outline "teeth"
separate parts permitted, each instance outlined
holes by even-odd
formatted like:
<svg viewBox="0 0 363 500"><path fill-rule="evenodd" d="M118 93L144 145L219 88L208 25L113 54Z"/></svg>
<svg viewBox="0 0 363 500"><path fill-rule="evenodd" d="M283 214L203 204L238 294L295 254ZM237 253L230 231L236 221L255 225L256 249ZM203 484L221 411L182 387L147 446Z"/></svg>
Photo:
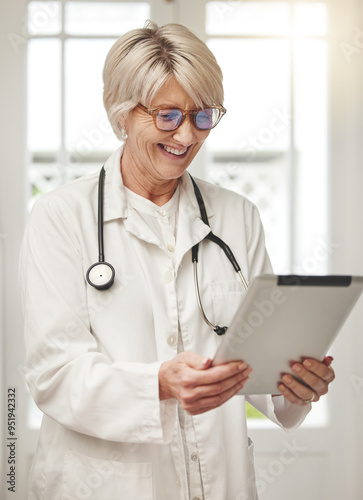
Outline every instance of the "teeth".
<svg viewBox="0 0 363 500"><path fill-rule="evenodd" d="M175 155L180 155L184 154L187 150L187 148L186 148L183 150L179 150L172 148L171 148L167 146L163 146L163 147L166 151Z"/></svg>

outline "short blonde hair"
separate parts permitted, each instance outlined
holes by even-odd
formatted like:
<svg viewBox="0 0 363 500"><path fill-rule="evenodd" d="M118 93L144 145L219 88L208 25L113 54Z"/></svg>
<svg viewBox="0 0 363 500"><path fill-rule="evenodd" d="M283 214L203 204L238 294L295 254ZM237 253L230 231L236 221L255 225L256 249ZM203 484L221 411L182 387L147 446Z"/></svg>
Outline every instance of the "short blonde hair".
<svg viewBox="0 0 363 500"><path fill-rule="evenodd" d="M159 27L152 21L148 21L144 28L132 30L119 38L111 48L106 59L103 72L104 89L103 96L104 105L110 122L117 137L121 139L121 131L120 118L127 115L140 102L149 107L153 98L163 85L170 77L174 77L192 99L197 107L201 108L207 105L223 104L223 82L222 72L215 57L206 44L184 26L177 24L169 24Z"/></svg>

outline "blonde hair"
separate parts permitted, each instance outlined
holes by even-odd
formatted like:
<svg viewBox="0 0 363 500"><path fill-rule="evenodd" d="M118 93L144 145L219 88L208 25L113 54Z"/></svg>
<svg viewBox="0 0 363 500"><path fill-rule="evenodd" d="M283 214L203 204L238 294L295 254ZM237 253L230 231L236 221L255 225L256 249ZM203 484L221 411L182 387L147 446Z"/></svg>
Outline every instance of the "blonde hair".
<svg viewBox="0 0 363 500"><path fill-rule="evenodd" d="M163 85L170 77L174 77L193 100L196 106L200 108L207 105L223 104L223 79L221 70L214 56L206 44L184 26L177 24L169 24L159 27L152 21L148 21L144 28L133 30L120 37L111 48L106 59L103 72L104 89L103 96L104 105L110 122L117 137L121 139L121 129L120 118L127 115L140 102L149 107L153 98Z"/></svg>

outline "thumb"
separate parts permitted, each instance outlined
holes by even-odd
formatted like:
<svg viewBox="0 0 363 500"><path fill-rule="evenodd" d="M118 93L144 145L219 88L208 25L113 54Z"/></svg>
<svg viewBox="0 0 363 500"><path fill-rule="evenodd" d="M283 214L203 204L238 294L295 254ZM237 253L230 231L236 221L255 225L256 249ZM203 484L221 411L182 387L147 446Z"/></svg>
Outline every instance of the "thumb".
<svg viewBox="0 0 363 500"><path fill-rule="evenodd" d="M211 366L212 362L210 358L202 356L198 354L191 351L185 351L184 354L185 362L191 367L197 370L203 370L207 369Z"/></svg>

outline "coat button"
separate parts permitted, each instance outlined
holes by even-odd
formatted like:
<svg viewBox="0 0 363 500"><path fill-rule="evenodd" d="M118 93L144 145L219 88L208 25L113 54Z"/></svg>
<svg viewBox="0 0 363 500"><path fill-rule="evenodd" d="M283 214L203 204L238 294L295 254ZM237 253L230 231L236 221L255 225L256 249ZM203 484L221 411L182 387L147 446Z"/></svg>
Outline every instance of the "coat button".
<svg viewBox="0 0 363 500"><path fill-rule="evenodd" d="M198 461L198 454L195 452L194 451L191 455L191 460L195 462Z"/></svg>
<svg viewBox="0 0 363 500"><path fill-rule="evenodd" d="M175 347L175 346L177 342L177 335L174 334L170 334L167 338L167 342L170 347Z"/></svg>
<svg viewBox="0 0 363 500"><path fill-rule="evenodd" d="M165 273L164 278L165 283L169 284L170 283L173 281L174 277L174 275L173 271L170 270Z"/></svg>

